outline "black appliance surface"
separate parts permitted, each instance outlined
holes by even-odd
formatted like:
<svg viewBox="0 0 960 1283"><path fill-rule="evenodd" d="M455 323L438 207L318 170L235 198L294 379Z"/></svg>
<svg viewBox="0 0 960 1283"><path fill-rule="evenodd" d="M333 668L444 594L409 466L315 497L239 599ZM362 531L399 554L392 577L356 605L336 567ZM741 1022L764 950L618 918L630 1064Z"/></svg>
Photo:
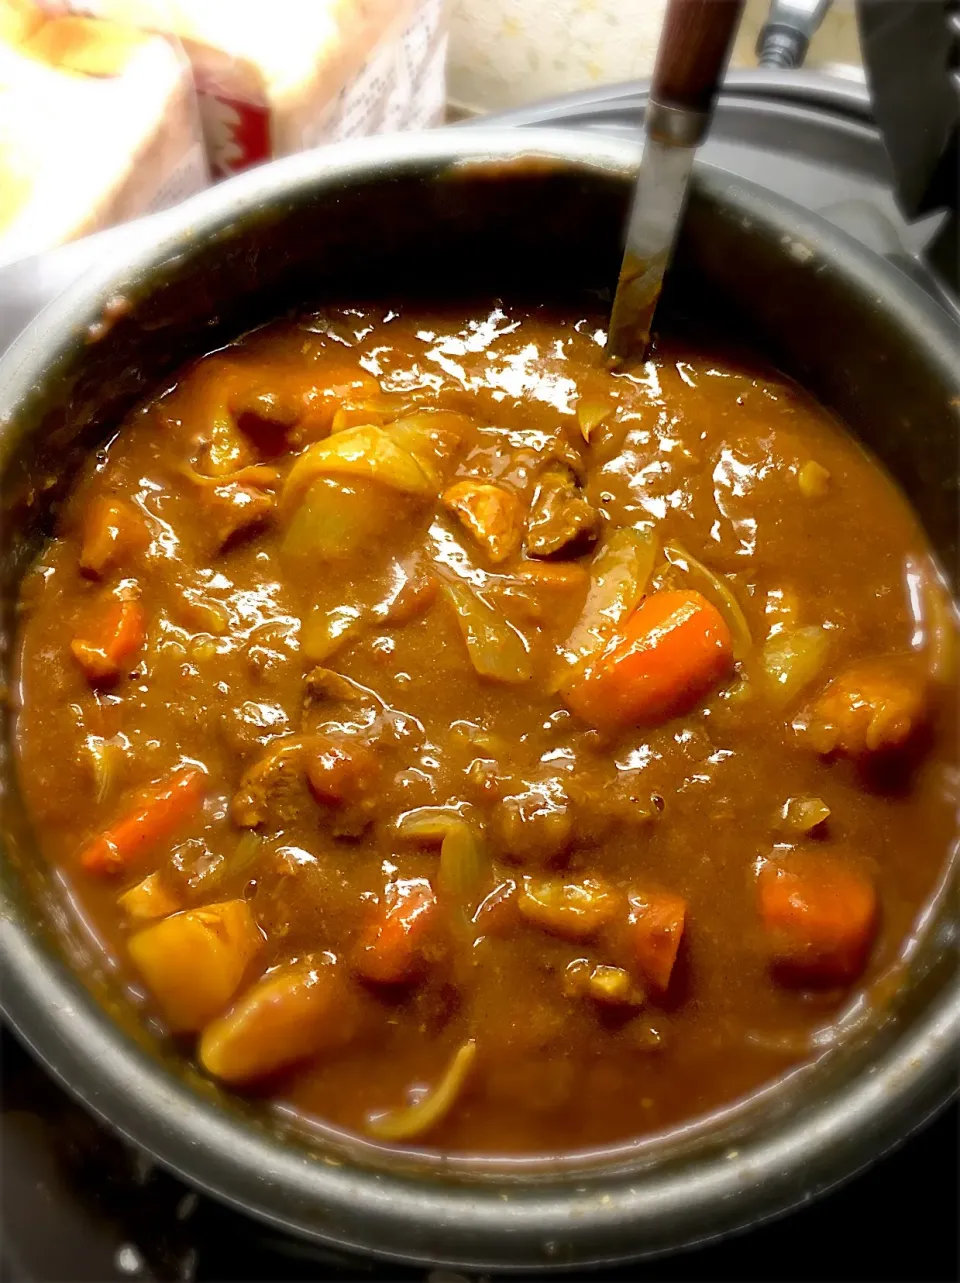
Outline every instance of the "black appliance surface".
<svg viewBox="0 0 960 1283"><path fill-rule="evenodd" d="M405 1280L457 1283L465 1277L447 1270L411 1270L329 1252L281 1236L181 1184L99 1125L43 1073L6 1030L0 1032L2 1087L0 1147L0 1283L112 1283L116 1280L290 1281ZM781 1219L720 1243L595 1276L599 1280L945 1280L960 1277L957 1229L960 1112L956 1104L902 1146L835 1192ZM911 224L900 215L893 197L890 165L863 85L808 73L741 72L728 77L704 160L765 185L830 219L914 276L949 308L950 295L922 257L941 225L936 211ZM151 234L151 219L144 219L0 270L0 351L51 300L95 262ZM641 84L613 86L531 106L498 118L503 124L569 126L640 138L645 91Z"/></svg>

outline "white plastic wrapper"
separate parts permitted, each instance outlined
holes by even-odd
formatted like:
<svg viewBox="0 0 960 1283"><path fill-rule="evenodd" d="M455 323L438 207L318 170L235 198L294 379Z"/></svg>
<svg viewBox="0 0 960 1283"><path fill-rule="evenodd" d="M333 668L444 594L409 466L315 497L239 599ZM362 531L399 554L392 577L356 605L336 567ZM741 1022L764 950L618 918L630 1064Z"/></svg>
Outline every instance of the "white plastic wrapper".
<svg viewBox="0 0 960 1283"><path fill-rule="evenodd" d="M339 94L329 118L316 141L331 141L381 133L428 128L443 123L446 105L446 65L447 45L442 0L421 0L406 30L398 37L386 39L373 53L353 80Z"/></svg>
<svg viewBox="0 0 960 1283"><path fill-rule="evenodd" d="M0 264L45 251L63 243L181 201L209 184L209 175L190 67L182 52L158 37L139 34L102 39L86 25L70 18L45 24L17 45L0 41Z"/></svg>
<svg viewBox="0 0 960 1283"><path fill-rule="evenodd" d="M386 131L426 127L441 122L445 103L445 32L443 0L232 0L228 5L221 0L67 0L73 10L130 24L178 39L191 63L205 133L209 163L215 176L229 175L259 162L335 140Z"/></svg>

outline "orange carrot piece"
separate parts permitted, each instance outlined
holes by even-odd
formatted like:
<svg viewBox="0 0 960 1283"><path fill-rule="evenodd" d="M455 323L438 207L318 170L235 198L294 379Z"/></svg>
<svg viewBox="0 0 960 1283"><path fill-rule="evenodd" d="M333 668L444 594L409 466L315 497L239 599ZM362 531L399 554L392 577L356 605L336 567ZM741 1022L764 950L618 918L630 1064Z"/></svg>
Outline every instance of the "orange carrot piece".
<svg viewBox="0 0 960 1283"><path fill-rule="evenodd" d="M670 892L652 891L630 895L629 937L633 964L647 982L662 993L668 988L685 926L687 905L683 898Z"/></svg>
<svg viewBox="0 0 960 1283"><path fill-rule="evenodd" d="M570 708L587 721L601 727L658 722L688 710L733 668L732 635L719 611L697 591L659 591L645 598L629 617L620 636L583 675L562 693Z"/></svg>
<svg viewBox="0 0 960 1283"><path fill-rule="evenodd" d="M195 766L183 766L174 771L172 775L142 792L128 809L106 830L89 841L80 854L80 864L87 872L104 875L115 874L126 870L135 862L172 836L199 811L205 789L205 772Z"/></svg>
<svg viewBox="0 0 960 1283"><path fill-rule="evenodd" d="M391 905L371 923L361 939L354 958L354 968L362 978L379 983L397 983L411 978L422 960L423 945L436 916L438 901L431 885L426 879L399 880L395 885L395 897Z"/></svg>
<svg viewBox="0 0 960 1283"><path fill-rule="evenodd" d="M101 617L95 621L88 636L75 638L71 643L71 651L91 682L111 680L119 676L123 664L142 647L145 637L144 613L138 601L111 599Z"/></svg>
<svg viewBox="0 0 960 1283"><path fill-rule="evenodd" d="M772 964L780 979L788 983L828 986L849 983L863 970L876 929L878 908L875 887L866 874L834 858L812 853L792 853L779 861L763 864L758 875L759 913L768 938Z"/></svg>
<svg viewBox="0 0 960 1283"><path fill-rule="evenodd" d="M108 568L116 565L145 547L149 541L149 534L142 519L128 503L101 497L94 501L85 514L79 562L81 571L100 577Z"/></svg>

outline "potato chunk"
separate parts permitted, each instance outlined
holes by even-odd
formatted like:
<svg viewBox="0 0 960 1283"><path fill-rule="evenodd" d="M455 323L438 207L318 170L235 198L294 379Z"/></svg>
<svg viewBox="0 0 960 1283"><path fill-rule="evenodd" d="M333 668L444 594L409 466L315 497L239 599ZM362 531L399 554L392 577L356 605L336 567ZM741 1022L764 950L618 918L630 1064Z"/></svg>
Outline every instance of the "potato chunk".
<svg viewBox="0 0 960 1283"><path fill-rule="evenodd" d="M124 501L99 498L93 502L84 517L79 563L82 572L95 577L103 577L108 570L123 566L149 544L149 534L142 519L132 506Z"/></svg>
<svg viewBox="0 0 960 1283"><path fill-rule="evenodd" d="M865 758L875 754L903 748L922 725L928 713L928 681L918 665L906 657L888 657L866 660L852 665L833 680L797 722L818 752L825 755L836 752L854 758Z"/></svg>
<svg viewBox="0 0 960 1283"><path fill-rule="evenodd" d="M199 1058L207 1072L227 1083L240 1084L254 1081L319 1053L345 1044L355 1031L357 1019L356 1006L350 1003L348 984L330 959L310 957L276 968L252 987L230 1010L207 1026L200 1041Z"/></svg>
<svg viewBox="0 0 960 1283"><path fill-rule="evenodd" d="M165 884L160 872L153 872L118 898L118 904L122 909L130 922L141 923L170 915L182 908L181 901Z"/></svg>
<svg viewBox="0 0 960 1283"><path fill-rule="evenodd" d="M523 886L518 902L519 911L526 919L552 933L573 940L586 939L609 921L617 910L617 898L612 889L599 879L586 877L578 883L557 877L536 877L528 876L523 878Z"/></svg>
<svg viewBox="0 0 960 1283"><path fill-rule="evenodd" d="M247 903L241 900L232 900L175 914L137 933L129 942L130 957L154 996L171 1031L176 1033L197 1032L224 1010L237 988L248 965L262 945L262 937Z"/></svg>

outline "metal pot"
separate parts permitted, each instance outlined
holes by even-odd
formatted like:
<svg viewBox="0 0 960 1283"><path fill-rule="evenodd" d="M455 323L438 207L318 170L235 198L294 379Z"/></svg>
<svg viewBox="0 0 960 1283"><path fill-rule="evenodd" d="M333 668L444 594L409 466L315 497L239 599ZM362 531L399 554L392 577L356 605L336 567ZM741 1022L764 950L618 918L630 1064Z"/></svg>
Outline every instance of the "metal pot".
<svg viewBox="0 0 960 1283"><path fill-rule="evenodd" d="M779 1213L838 1182L894 1144L941 1105L953 1089L960 1018L950 866L906 956L903 984L889 1008L854 1021L834 1048L748 1099L666 1136L564 1161L444 1161L425 1153L399 1156L330 1130L291 1132L201 1080L150 1036L125 1033L110 1013L125 1001L77 924L58 882L32 854L8 765L0 929L3 1011L37 1056L99 1116L186 1179L267 1222L320 1241L405 1261L439 1262L477 1268L570 1266L619 1261L689 1245ZM10 664L11 605L19 576L42 539L78 459L182 361L288 309L333 298L498 295L578 301L615 281L621 224L637 152L630 143L558 132L475 130L376 140L295 157L242 176L157 219L155 243L101 265L47 309L0 363L0 458L3 480L4 663ZM735 328L838 413L885 462L916 506L946 565L956 565L957 323L903 274L818 219L738 179L700 172L667 302L674 314L698 317L727 334Z"/></svg>

